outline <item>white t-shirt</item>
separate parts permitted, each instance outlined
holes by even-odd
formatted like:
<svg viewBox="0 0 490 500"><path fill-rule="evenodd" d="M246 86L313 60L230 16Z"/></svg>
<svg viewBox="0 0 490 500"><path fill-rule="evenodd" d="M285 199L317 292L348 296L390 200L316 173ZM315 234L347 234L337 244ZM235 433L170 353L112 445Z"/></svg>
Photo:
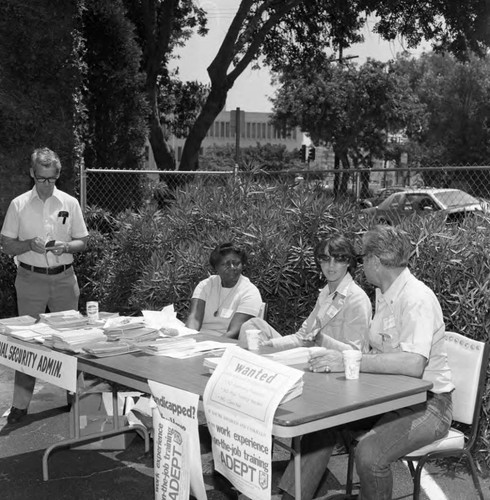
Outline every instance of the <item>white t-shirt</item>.
<svg viewBox="0 0 490 500"><path fill-rule="evenodd" d="M66 242L88 236L88 232L85 224L80 206L77 199L60 190L55 187L52 195L44 202L39 198L36 188L31 189L12 200L6 214L1 232L5 237L17 239L22 241L36 237L46 240L57 240ZM73 255L68 253L56 256L51 252L44 254L29 251L16 256L19 261L29 265L40 267L49 267L69 264L73 262Z"/></svg>
<svg viewBox="0 0 490 500"><path fill-rule="evenodd" d="M213 275L198 284L193 293L192 298L199 299L205 301L205 308L203 320L200 331L203 333L208 333L221 336L226 334L230 322L235 313L242 313L257 317L262 303L261 295L257 287L251 283L249 279L242 275L239 279L236 285L232 288L223 288L221 284L221 279L219 275Z"/></svg>

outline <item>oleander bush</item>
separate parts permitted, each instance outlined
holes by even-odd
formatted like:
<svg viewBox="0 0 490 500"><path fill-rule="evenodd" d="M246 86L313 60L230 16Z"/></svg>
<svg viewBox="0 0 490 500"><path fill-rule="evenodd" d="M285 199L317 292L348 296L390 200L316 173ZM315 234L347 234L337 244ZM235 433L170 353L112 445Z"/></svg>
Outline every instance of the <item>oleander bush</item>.
<svg viewBox="0 0 490 500"><path fill-rule="evenodd" d="M0 284L1 282L0 291L0 318L12 317L17 315L17 309L15 289L15 282L16 268L13 259L6 255L0 252Z"/></svg>
<svg viewBox="0 0 490 500"><path fill-rule="evenodd" d="M244 272L258 287L269 307L268 321L283 334L293 333L313 308L320 287L324 285L313 258L313 249L318 240L334 232L343 232L354 238L359 246L362 234L373 221L362 219L355 205L334 203L329 193L306 186L294 187L278 182L264 184L250 180L225 183L215 186L199 183L190 183L176 192L174 202L159 211L125 212L115 217L93 210L89 212L88 223L90 227L100 227L100 221L104 220L105 233L91 229L89 248L84 254L76 255L76 270L82 292L81 311L86 300L99 300L101 310L137 315L144 309L158 309L173 303L180 319L185 319L193 287L211 272L208 263L209 254L218 243L232 240L243 246L249 253L249 263ZM436 215L425 218L411 217L403 221L402 226L410 234L414 247L411 269L416 276L430 286L439 298L444 314L447 329L480 340L488 340L490 292L490 217L483 215L469 217L459 225L446 224L443 217ZM490 465L490 442L489 387L488 382L482 412L480 440L477 453L481 467ZM14 268L6 257L2 256L1 276L4 286L0 295L2 316L12 316L12 296ZM361 265L355 277L373 299L375 289L365 281Z"/></svg>

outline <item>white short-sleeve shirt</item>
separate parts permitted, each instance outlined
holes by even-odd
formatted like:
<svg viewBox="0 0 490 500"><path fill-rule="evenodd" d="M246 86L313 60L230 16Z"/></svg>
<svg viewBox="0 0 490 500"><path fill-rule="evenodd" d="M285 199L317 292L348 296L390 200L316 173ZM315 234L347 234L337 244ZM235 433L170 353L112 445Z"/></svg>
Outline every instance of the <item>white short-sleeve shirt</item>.
<svg viewBox="0 0 490 500"><path fill-rule="evenodd" d="M219 275L213 275L198 284L193 293L192 298L200 299L206 302L203 320L200 331L204 333L208 333L216 335L225 335L232 318L235 313L242 313L257 317L262 303L261 295L257 287L251 283L249 279L242 275L239 279L236 285L232 288L223 288L221 284L221 279Z"/></svg>
<svg viewBox="0 0 490 500"><path fill-rule="evenodd" d="M384 353L401 351L419 354L425 357L428 361L423 374L423 379L433 383L432 392L437 393L449 392L454 389L444 343L445 333L445 328L442 311L438 299L430 288L414 277L407 268L401 273L384 294L376 289L376 310L371 324L369 336L370 344L374 352Z"/></svg>
<svg viewBox="0 0 490 500"><path fill-rule="evenodd" d="M22 241L36 237L46 240L57 240L66 242L88 236L88 233L80 206L76 198L60 190L55 187L52 195L46 201L40 200L35 185L32 190L24 193L12 200L6 214L1 232L5 237L17 239ZM68 253L56 256L51 252L44 254L29 251L17 256L19 262L38 267L49 267L73 263L73 255Z"/></svg>

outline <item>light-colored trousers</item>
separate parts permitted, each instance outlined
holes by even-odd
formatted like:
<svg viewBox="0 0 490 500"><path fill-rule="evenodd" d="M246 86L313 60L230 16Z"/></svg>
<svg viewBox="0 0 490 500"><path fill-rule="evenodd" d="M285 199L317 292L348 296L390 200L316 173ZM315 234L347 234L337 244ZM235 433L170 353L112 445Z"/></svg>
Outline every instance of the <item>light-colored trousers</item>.
<svg viewBox="0 0 490 500"><path fill-rule="evenodd" d="M28 315L39 319L39 314L47 312L57 312L67 310L78 310L78 301L80 292L73 266L60 274L48 275L32 272L19 266L15 283L17 298L18 316ZM29 406L35 386L35 378L16 370L15 377L13 401L12 405L19 409L25 409Z"/></svg>

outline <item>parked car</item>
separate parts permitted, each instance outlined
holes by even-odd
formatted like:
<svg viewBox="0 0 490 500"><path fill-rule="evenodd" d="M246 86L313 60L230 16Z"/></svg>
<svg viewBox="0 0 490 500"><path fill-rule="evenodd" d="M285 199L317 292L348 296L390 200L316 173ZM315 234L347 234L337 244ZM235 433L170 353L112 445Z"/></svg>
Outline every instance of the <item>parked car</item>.
<svg viewBox="0 0 490 500"><path fill-rule="evenodd" d="M374 217L377 222L391 224L397 224L403 218L415 213L422 216L439 212L444 212L447 216L447 221L455 221L459 220L468 214L476 211L481 212L482 208L480 201L464 191L457 189L447 189L429 188L409 189L405 188L405 190L397 193L392 194L376 207L366 208L360 211L368 216Z"/></svg>
<svg viewBox="0 0 490 500"><path fill-rule="evenodd" d="M386 199L392 194L406 190L407 188L403 186L392 186L379 190L375 196L369 198L361 199L359 202L361 208L368 208L377 206Z"/></svg>

